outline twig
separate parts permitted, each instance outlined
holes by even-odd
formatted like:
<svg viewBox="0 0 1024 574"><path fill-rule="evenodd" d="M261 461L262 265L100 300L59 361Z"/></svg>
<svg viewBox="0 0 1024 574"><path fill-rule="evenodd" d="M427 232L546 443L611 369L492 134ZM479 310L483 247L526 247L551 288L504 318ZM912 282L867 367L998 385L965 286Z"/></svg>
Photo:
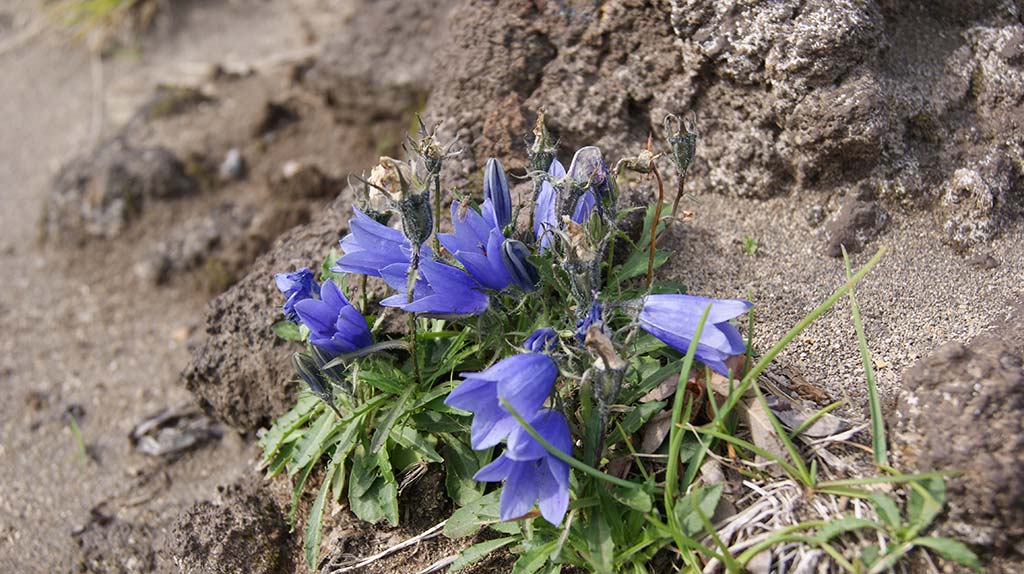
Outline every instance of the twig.
<svg viewBox="0 0 1024 574"><path fill-rule="evenodd" d="M376 554L359 560L355 562L344 563L329 572L332 574L340 574L357 570L377 561L387 557L401 550L417 544L422 541L438 536L448 520L445 520L435 525L426 531L390 547Z"/></svg>

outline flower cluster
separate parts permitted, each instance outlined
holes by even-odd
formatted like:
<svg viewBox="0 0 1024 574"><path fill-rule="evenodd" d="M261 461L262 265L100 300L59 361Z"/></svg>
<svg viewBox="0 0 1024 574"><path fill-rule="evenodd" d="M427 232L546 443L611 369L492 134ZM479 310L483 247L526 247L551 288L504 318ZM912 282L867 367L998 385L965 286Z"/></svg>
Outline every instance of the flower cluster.
<svg viewBox="0 0 1024 574"><path fill-rule="evenodd" d="M695 343L695 357L712 370L728 375L727 359L745 351L744 339L730 321L746 312L752 304L741 300L717 300L678 293L653 293L650 277L654 262L653 241L646 289L610 286L615 241L621 236L617 182L597 146L578 149L567 170L559 160L542 124L538 124L526 178L533 182L532 207L523 211L513 201L509 178L498 159L489 158L484 169L482 201L476 206L469 197L450 201L451 232L440 233L440 173L446 154L429 133L422 141L410 140L415 157L407 163L384 157L364 184L401 217L401 229L388 224L389 215L364 202L354 213L331 273L378 277L393 291L378 304L426 317L458 322L474 316L486 316L488 325L502 325L502 335L526 336L517 347L503 340L484 369L466 372L444 401L447 406L472 415L469 444L473 450L501 449L498 457L475 472L477 482L503 482L499 516L505 521L527 515L537 505L543 518L557 526L564 519L570 500L570 465L565 461L574 454L574 429L596 424L581 417L579 394L591 392L586 404L594 404L600 441L582 446L602 460L603 434L626 371L636 367L628 345L642 329L677 353L684 353ZM277 275L277 286L285 297L284 314L307 328L309 344L318 352L295 362L300 375L320 398L332 398L317 370L338 366L330 357L347 356L374 343L366 320L332 279L318 286L308 269ZM417 377L416 324L413 320L411 361ZM655 158L650 153L643 161L622 161L621 166L650 166ZM531 225L524 230L518 223L520 210L530 215ZM707 317L699 341L695 335L705 313ZM480 330L484 320L466 323Z"/></svg>

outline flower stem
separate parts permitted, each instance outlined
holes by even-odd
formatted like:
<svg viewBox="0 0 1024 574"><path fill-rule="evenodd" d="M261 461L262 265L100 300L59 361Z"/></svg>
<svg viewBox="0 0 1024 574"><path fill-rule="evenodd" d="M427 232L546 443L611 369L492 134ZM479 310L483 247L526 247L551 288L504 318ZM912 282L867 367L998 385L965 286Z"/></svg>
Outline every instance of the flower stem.
<svg viewBox="0 0 1024 574"><path fill-rule="evenodd" d="M415 313L410 313L411 353L411 359L413 368L415 384L419 384L421 381L418 357L417 338L418 340L417 327L417 321ZM407 283L407 303L413 302L415 284L418 274L418 267L420 256L419 249L414 247L411 258Z"/></svg>
<svg viewBox="0 0 1024 574"><path fill-rule="evenodd" d="M435 181L435 189L434 198L435 202L434 217L434 235L433 242L435 255L440 255L440 249L439 237L440 227L441 197L441 191L440 174L436 174L434 179Z"/></svg>
<svg viewBox="0 0 1024 574"><path fill-rule="evenodd" d="M677 216L677 212L680 201L683 196L683 192L686 179L686 173L684 170L680 175L677 186L677 191L675 199L673 205L671 214L674 221Z"/></svg>
<svg viewBox="0 0 1024 574"><path fill-rule="evenodd" d="M658 200L655 211L655 216L652 225L649 252L649 259L647 272L646 285L647 289L651 288L653 281L653 274L655 258L657 233L663 205L664 197L664 189L662 179L656 165L652 165L652 171L658 183Z"/></svg>

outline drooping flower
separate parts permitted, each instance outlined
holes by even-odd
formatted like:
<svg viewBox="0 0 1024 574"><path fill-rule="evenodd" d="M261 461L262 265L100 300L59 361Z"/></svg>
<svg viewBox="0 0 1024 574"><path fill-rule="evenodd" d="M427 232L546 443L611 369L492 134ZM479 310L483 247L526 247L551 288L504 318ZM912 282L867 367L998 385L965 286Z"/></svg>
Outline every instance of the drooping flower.
<svg viewBox="0 0 1024 574"><path fill-rule="evenodd" d="M282 310L289 321L298 322L298 317L294 309L295 303L307 299L320 297L320 287L316 282L313 273L306 267L293 272L275 274L275 282L278 289L284 295L286 299Z"/></svg>
<svg viewBox="0 0 1024 574"><path fill-rule="evenodd" d="M523 347L530 352L543 352L554 346L558 338L555 330L551 328L542 328L534 331L523 343Z"/></svg>
<svg viewBox="0 0 1024 574"><path fill-rule="evenodd" d="M499 161L495 158L490 158L486 163L483 189L485 200L490 200L493 207L493 224L501 231L512 222L512 201L509 186L506 175Z"/></svg>
<svg viewBox="0 0 1024 574"><path fill-rule="evenodd" d="M596 197L592 191L587 190L578 199L571 218L574 223L581 224L587 223L597 204Z"/></svg>
<svg viewBox="0 0 1024 574"><path fill-rule="evenodd" d="M526 515L537 503L543 517L554 526L559 525L567 510L569 502L569 465L550 453L522 427L518 427L510 433L505 452L490 464L480 469L474 476L475 480L486 482L505 481L500 500L500 519L506 521ZM528 421L537 433L553 446L567 455L572 455L572 441L570 431L564 415L556 410L545 409L538 412Z"/></svg>
<svg viewBox="0 0 1024 574"><path fill-rule="evenodd" d="M596 296L590 307L584 315L577 321L576 327L575 336L579 344L583 344L586 338L586 334L591 325L602 321L603 308Z"/></svg>
<svg viewBox="0 0 1024 574"><path fill-rule="evenodd" d="M456 200L452 202L451 209L454 233L438 235L439 241L465 268L470 275L485 287L499 291L507 287L513 281L502 259L501 248L505 238L500 229L493 224L493 207L490 199L485 199L482 208L483 215L470 208L464 207Z"/></svg>
<svg viewBox="0 0 1024 574"><path fill-rule="evenodd" d="M527 418L532 417L541 407L551 391L558 373L558 368L552 359L546 355L537 353L524 353L505 358L484 371L475 373L462 373L463 381L448 395L445 404L474 413L471 429L471 447L476 450L486 449L499 443L520 425L500 401L505 400L517 412Z"/></svg>
<svg viewBox="0 0 1024 574"><path fill-rule="evenodd" d="M545 251L551 243L552 235L549 230L558 229L559 221L556 212L556 192L551 180L559 180L565 177L566 173L564 168L558 160L554 159L551 163L548 170L548 177L543 180L535 200L534 227L534 233L539 243L541 252Z"/></svg>
<svg viewBox="0 0 1024 574"><path fill-rule="evenodd" d="M522 242L512 239L506 239L501 247L501 259L514 283L525 291L535 291L540 281L540 277L536 268L527 260L530 254L528 249Z"/></svg>
<svg viewBox="0 0 1024 574"><path fill-rule="evenodd" d="M753 304L744 300L718 300L683 294L657 294L646 296L642 301L643 306L639 316L639 323L642 328L677 351L686 353L705 309L710 305L711 309L705 322L695 354L696 358L719 374L729 375L725 360L732 356L744 353L747 348L738 330L727 321L745 313Z"/></svg>
<svg viewBox="0 0 1024 574"><path fill-rule="evenodd" d="M489 296L482 291L483 287L462 270L429 258L422 258L419 263L417 278L414 285L411 301L408 295L408 266L391 265L384 269L382 276L389 285L399 292L381 301L382 306L398 307L405 311L443 318L449 318L479 314L487 308L489 303Z"/></svg>
<svg viewBox="0 0 1024 574"><path fill-rule="evenodd" d="M389 227L378 222L356 208L354 217L349 222L349 233L341 240L340 245L344 254L330 270L338 273L345 272L381 277L384 269L396 264L407 275L412 255L412 246L401 231ZM421 257L428 258L433 255L425 244L421 249Z"/></svg>
<svg viewBox="0 0 1024 574"><path fill-rule="evenodd" d="M295 303L295 310L301 322L309 328L310 332L309 340L311 344L332 355L350 353L373 343L372 337L365 319L349 302L333 280L326 280L321 288L321 300L307 299Z"/></svg>

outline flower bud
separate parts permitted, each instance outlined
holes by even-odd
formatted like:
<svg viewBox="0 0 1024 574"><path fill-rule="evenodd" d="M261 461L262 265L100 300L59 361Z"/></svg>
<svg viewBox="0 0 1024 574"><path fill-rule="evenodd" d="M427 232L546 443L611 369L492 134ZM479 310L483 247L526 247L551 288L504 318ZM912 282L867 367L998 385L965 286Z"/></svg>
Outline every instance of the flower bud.
<svg viewBox="0 0 1024 574"><path fill-rule="evenodd" d="M486 164L484 180L484 199L490 199L494 207L495 225L500 229L504 229L512 221L512 202L507 177L499 161L495 158L490 158Z"/></svg>
<svg viewBox="0 0 1024 574"><path fill-rule="evenodd" d="M690 166L695 155L697 140L700 134L697 130L695 113L692 121L687 119L681 120L673 114L668 114L664 121L667 143L672 152L672 160L680 174L685 174Z"/></svg>
<svg viewBox="0 0 1024 574"><path fill-rule="evenodd" d="M525 291L535 291L541 279L536 268L528 261L529 251L525 244L517 240L510 239L503 242L501 249L502 260L507 270L516 284Z"/></svg>
<svg viewBox="0 0 1024 574"><path fill-rule="evenodd" d="M555 158L555 148L551 141L549 133L544 122L544 113L540 111L533 132L535 138L533 143L529 146L528 151L531 167L535 171L547 172Z"/></svg>

